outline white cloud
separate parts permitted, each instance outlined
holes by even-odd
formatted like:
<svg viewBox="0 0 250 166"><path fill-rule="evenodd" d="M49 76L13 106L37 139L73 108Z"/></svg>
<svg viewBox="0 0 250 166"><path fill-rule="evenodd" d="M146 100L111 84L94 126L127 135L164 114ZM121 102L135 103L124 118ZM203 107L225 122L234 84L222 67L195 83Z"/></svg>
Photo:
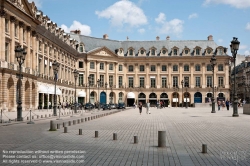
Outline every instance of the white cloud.
<svg viewBox="0 0 250 166"><path fill-rule="evenodd" d="M142 34L145 33L145 29L143 28L139 29L138 28L138 32Z"/></svg>
<svg viewBox="0 0 250 166"><path fill-rule="evenodd" d="M154 20L159 24L161 24L161 27L159 28L157 28L157 32L161 34L170 34L170 33L174 34L178 36L180 36L183 31L183 27L184 21L179 19L175 19L168 21L167 22L166 17L164 13L160 13L156 19Z"/></svg>
<svg viewBox="0 0 250 166"><path fill-rule="evenodd" d="M99 18L105 18L110 20L112 26L123 27L125 24L130 26L131 27L137 27L141 25L147 24L147 18L144 14L143 10L135 5L134 3L127 0L122 0L113 4L113 5L102 11L98 11L94 12L98 15Z"/></svg>
<svg viewBox="0 0 250 166"><path fill-rule="evenodd" d="M31 4L32 1L34 1L35 5L37 8L41 8L42 7L42 3L41 0L28 0Z"/></svg>
<svg viewBox="0 0 250 166"><path fill-rule="evenodd" d="M250 21L248 24L247 22L246 29L249 30L250 30Z"/></svg>
<svg viewBox="0 0 250 166"><path fill-rule="evenodd" d="M239 49L247 49L249 47L246 45L241 45L240 44Z"/></svg>
<svg viewBox="0 0 250 166"><path fill-rule="evenodd" d="M202 4L206 5L214 3L217 4L223 4L230 5L237 8L246 8L250 7L250 1L248 0L204 0L206 1Z"/></svg>
<svg viewBox="0 0 250 166"><path fill-rule="evenodd" d="M246 55L250 55L250 50L249 52L248 50L243 53Z"/></svg>
<svg viewBox="0 0 250 166"><path fill-rule="evenodd" d="M194 14L189 15L188 19L189 18L190 19L199 17L198 16L198 14L196 13L192 13Z"/></svg>
<svg viewBox="0 0 250 166"><path fill-rule="evenodd" d="M81 24L81 23L77 21L73 21L73 24L69 27L65 26L67 25L62 24L61 27L63 30L64 28L64 31L68 33L72 30L80 30L82 35L85 35L90 36L91 32L91 30L90 26Z"/></svg>
<svg viewBox="0 0 250 166"><path fill-rule="evenodd" d="M223 39L218 39L218 42L221 43L223 42Z"/></svg>

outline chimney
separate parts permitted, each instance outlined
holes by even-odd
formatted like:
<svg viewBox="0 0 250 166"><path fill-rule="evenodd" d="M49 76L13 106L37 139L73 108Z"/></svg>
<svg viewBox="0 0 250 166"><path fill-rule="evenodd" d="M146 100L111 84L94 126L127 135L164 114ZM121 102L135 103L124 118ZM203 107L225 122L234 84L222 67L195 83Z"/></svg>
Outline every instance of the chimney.
<svg viewBox="0 0 250 166"><path fill-rule="evenodd" d="M75 34L80 34L82 32L79 30L73 30L71 31L70 32L70 33Z"/></svg>
<svg viewBox="0 0 250 166"><path fill-rule="evenodd" d="M170 36L167 36L166 39L169 40L170 40Z"/></svg>
<svg viewBox="0 0 250 166"><path fill-rule="evenodd" d="M127 35L127 40L128 42L129 38Z"/></svg>
<svg viewBox="0 0 250 166"><path fill-rule="evenodd" d="M108 35L106 34L104 34L103 37L103 39L108 39Z"/></svg>
<svg viewBox="0 0 250 166"><path fill-rule="evenodd" d="M208 38L209 41L212 41L213 40L213 36L211 35L209 35Z"/></svg>
<svg viewBox="0 0 250 166"><path fill-rule="evenodd" d="M160 37L158 36L157 35L156 40L159 41Z"/></svg>

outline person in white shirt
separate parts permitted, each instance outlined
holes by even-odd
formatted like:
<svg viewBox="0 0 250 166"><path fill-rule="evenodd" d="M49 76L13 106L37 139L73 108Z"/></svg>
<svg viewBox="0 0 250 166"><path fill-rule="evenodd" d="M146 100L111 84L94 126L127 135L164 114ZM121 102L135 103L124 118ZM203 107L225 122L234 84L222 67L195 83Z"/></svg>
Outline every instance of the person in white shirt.
<svg viewBox="0 0 250 166"><path fill-rule="evenodd" d="M150 104L148 100L146 106L147 104L147 108L146 113L149 114L150 114L149 108L150 110Z"/></svg>

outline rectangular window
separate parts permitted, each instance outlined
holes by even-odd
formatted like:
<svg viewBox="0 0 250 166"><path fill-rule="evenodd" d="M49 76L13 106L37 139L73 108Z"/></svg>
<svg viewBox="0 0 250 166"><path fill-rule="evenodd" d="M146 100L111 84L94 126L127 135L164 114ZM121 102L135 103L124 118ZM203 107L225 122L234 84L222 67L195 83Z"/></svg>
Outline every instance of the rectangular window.
<svg viewBox="0 0 250 166"><path fill-rule="evenodd" d="M88 80L91 87L92 86L95 84L94 74L90 74L89 77L91 79Z"/></svg>
<svg viewBox="0 0 250 166"><path fill-rule="evenodd" d="M83 62L81 61L79 61L79 68L83 68Z"/></svg>
<svg viewBox="0 0 250 166"><path fill-rule="evenodd" d="M39 51L42 51L42 44L40 40L39 43Z"/></svg>
<svg viewBox="0 0 250 166"><path fill-rule="evenodd" d="M189 71L189 65L184 65L184 71Z"/></svg>
<svg viewBox="0 0 250 166"><path fill-rule="evenodd" d="M123 84L123 78L124 77L120 76L118 77L119 87L120 88L121 88Z"/></svg>
<svg viewBox="0 0 250 166"><path fill-rule="evenodd" d="M189 87L189 77L184 77L184 87Z"/></svg>
<svg viewBox="0 0 250 166"><path fill-rule="evenodd" d="M94 62L90 62L90 69L95 69L95 65Z"/></svg>
<svg viewBox="0 0 250 166"><path fill-rule="evenodd" d="M162 71L167 71L167 66L166 65L162 65Z"/></svg>
<svg viewBox="0 0 250 166"><path fill-rule="evenodd" d="M173 78L173 87L178 87L178 78L179 77L175 76Z"/></svg>
<svg viewBox="0 0 250 166"><path fill-rule="evenodd" d="M129 51L129 55L132 56L133 54L133 50L131 48Z"/></svg>
<svg viewBox="0 0 250 166"><path fill-rule="evenodd" d="M121 65L119 65L119 71L123 71L123 66Z"/></svg>
<svg viewBox="0 0 250 166"><path fill-rule="evenodd" d="M151 88L155 88L156 86L155 78L150 78L151 84Z"/></svg>
<svg viewBox="0 0 250 166"><path fill-rule="evenodd" d="M110 75L109 78L109 85L110 87L114 85L113 82L113 75Z"/></svg>
<svg viewBox="0 0 250 166"><path fill-rule="evenodd" d="M212 76L207 76L207 87L212 87Z"/></svg>
<svg viewBox="0 0 250 166"><path fill-rule="evenodd" d="M113 70L113 64L109 64L109 70Z"/></svg>
<svg viewBox="0 0 250 166"><path fill-rule="evenodd" d="M140 87L144 87L145 83L143 82L145 82L144 77L140 77Z"/></svg>
<svg viewBox="0 0 250 166"><path fill-rule="evenodd" d="M45 43L44 48L44 54L48 53L47 52L47 45Z"/></svg>
<svg viewBox="0 0 250 166"><path fill-rule="evenodd" d="M200 55L200 49L196 49L196 55Z"/></svg>
<svg viewBox="0 0 250 166"><path fill-rule="evenodd" d="M9 43L5 43L5 61L8 62L9 53L10 49L9 47Z"/></svg>
<svg viewBox="0 0 250 166"><path fill-rule="evenodd" d="M18 37L18 27L16 23L15 26L15 37Z"/></svg>
<svg viewBox="0 0 250 166"><path fill-rule="evenodd" d="M104 75L100 75L100 87L104 87Z"/></svg>
<svg viewBox="0 0 250 166"><path fill-rule="evenodd" d="M79 74L79 86L82 86L84 81L84 79L83 74Z"/></svg>
<svg viewBox="0 0 250 166"><path fill-rule="evenodd" d="M218 77L218 83L219 87L223 87L224 84L223 77Z"/></svg>
<svg viewBox="0 0 250 166"><path fill-rule="evenodd" d="M162 88L166 88L167 86L167 82L166 77L162 77L162 82L161 80L162 84Z"/></svg>
<svg viewBox="0 0 250 166"><path fill-rule="evenodd" d="M173 51L175 56L176 54L177 56L177 49L174 49Z"/></svg>
<svg viewBox="0 0 250 166"><path fill-rule="evenodd" d="M196 77L195 79L195 83L196 87L200 87L201 86L200 82L200 80L201 82L200 77Z"/></svg>
<svg viewBox="0 0 250 166"><path fill-rule="evenodd" d="M144 65L140 65L140 72L144 72L145 70Z"/></svg>
<svg viewBox="0 0 250 166"><path fill-rule="evenodd" d="M130 88L133 88L134 86L133 77L129 77L128 80L129 81L128 84Z"/></svg>
<svg viewBox="0 0 250 166"><path fill-rule="evenodd" d="M100 70L104 70L104 63L100 63Z"/></svg>
<svg viewBox="0 0 250 166"><path fill-rule="evenodd" d="M133 66L131 65L129 65L129 70L127 71L132 72L133 72Z"/></svg>
<svg viewBox="0 0 250 166"><path fill-rule="evenodd" d="M9 20L7 19L5 19L5 32L9 32Z"/></svg>
<svg viewBox="0 0 250 166"><path fill-rule="evenodd" d="M155 65L151 65L151 71L156 71L156 69Z"/></svg>

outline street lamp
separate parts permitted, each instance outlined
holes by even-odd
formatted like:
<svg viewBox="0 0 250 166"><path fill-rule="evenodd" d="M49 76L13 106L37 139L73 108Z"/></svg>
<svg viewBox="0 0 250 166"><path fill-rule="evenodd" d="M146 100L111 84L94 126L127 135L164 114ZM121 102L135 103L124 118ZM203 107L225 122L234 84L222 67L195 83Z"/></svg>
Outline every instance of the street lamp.
<svg viewBox="0 0 250 166"><path fill-rule="evenodd" d="M56 93L56 84L58 77L59 76L57 76L60 64L55 60L54 61L52 64L53 69L54 73L55 88L54 91L54 103L53 112L53 116L57 116L57 108Z"/></svg>
<svg viewBox="0 0 250 166"><path fill-rule="evenodd" d="M212 109L211 113L216 113L215 110L215 105L214 90L215 90L214 87L215 89L214 84L214 79L215 81L214 76L214 67L216 64L216 58L214 54L211 58L210 63L212 68L213 76L213 81L212 82L213 86L212 84L213 89L212 100Z"/></svg>
<svg viewBox="0 0 250 166"><path fill-rule="evenodd" d="M183 87L184 81L183 80L181 81L182 87L182 109L183 107L183 103L184 105L183 101L184 97L183 92Z"/></svg>
<svg viewBox="0 0 250 166"><path fill-rule="evenodd" d="M107 102L107 89L108 83L106 81L105 85L106 91L106 102L105 105Z"/></svg>
<svg viewBox="0 0 250 166"><path fill-rule="evenodd" d="M17 121L21 121L23 120L22 117L22 106L21 91L21 67L24 62L25 58L27 53L24 48L21 48L21 45L17 45L19 46L16 46L15 51L15 56L17 60L17 61L19 64L19 78L18 83L19 81L18 86L19 90L18 99L17 114Z"/></svg>
<svg viewBox="0 0 250 166"><path fill-rule="evenodd" d="M77 113L77 108L76 110L77 105L76 96L76 85L77 79L79 76L79 72L75 69L73 72L75 80L75 103L74 112Z"/></svg>
<svg viewBox="0 0 250 166"><path fill-rule="evenodd" d="M231 51L231 52L233 56L234 62L234 98L233 111L233 115L231 116L236 117L238 117L239 116L238 111L237 105L238 101L236 89L235 83L236 81L236 72L235 65L237 52L239 48L240 42L239 43L238 39L239 38L233 37L233 41L232 39L230 47Z"/></svg>
<svg viewBox="0 0 250 166"><path fill-rule="evenodd" d="M97 80L98 92L98 110L100 110L100 101L99 103L100 95L99 91L100 83L100 79Z"/></svg>

